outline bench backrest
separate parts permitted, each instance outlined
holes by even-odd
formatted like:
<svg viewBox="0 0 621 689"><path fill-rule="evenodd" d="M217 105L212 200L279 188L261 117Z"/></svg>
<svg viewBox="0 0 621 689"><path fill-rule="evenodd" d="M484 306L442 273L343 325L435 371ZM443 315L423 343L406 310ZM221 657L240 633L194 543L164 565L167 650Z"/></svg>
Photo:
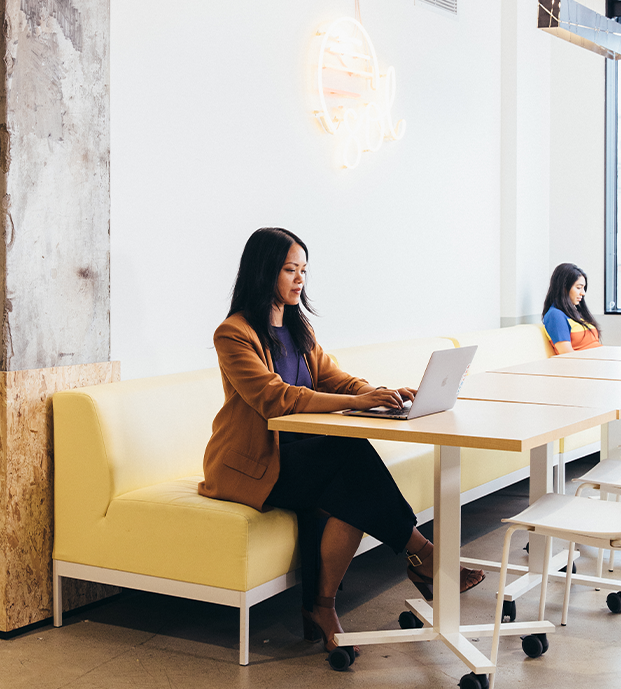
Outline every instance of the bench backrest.
<svg viewBox="0 0 621 689"><path fill-rule="evenodd" d="M395 388L405 386L417 388L433 351L451 348L455 346L450 338L420 338L395 342L374 344L334 350L329 353L334 355L340 367L349 374L366 379L373 385Z"/></svg>
<svg viewBox="0 0 621 689"><path fill-rule="evenodd" d="M73 518L104 516L110 500L117 496L142 487L187 476L201 474L203 454L211 433L212 420L224 401L219 368L87 387L56 393L54 399L55 492L60 505L74 504Z"/></svg>
<svg viewBox="0 0 621 689"><path fill-rule="evenodd" d="M478 345L478 349L470 368L470 373L478 373L551 357L554 353L542 325L532 324L527 324L501 328L459 334L452 338L456 346Z"/></svg>

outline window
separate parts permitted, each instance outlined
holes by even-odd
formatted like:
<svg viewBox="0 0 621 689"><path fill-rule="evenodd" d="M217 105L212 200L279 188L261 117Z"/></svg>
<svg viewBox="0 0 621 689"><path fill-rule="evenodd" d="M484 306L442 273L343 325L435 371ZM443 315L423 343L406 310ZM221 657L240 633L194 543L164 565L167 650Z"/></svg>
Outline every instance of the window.
<svg viewBox="0 0 621 689"><path fill-rule="evenodd" d="M621 313L621 295L619 291L621 284L621 257L618 253L620 220L618 212L621 207L618 196L621 191L619 183L619 164L620 160L618 128L619 122L619 92L618 61L611 59L606 59L606 135L605 216L605 313Z"/></svg>

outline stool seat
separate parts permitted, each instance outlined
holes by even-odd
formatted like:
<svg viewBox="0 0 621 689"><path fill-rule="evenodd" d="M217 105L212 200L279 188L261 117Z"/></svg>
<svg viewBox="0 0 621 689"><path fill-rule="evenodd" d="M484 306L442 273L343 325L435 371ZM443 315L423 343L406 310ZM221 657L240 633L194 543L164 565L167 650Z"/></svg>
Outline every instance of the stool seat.
<svg viewBox="0 0 621 689"><path fill-rule="evenodd" d="M608 489L611 493L611 489L621 489L621 460L615 459L604 459L598 463L582 476L573 479L574 482L583 483L602 484L608 487Z"/></svg>
<svg viewBox="0 0 621 689"><path fill-rule="evenodd" d="M572 540L580 542L580 536L616 541L621 539L621 503L604 501L593 501L578 497L553 493L545 495L516 516L501 520L508 523L519 524L537 530L555 531L558 537L568 536Z"/></svg>
<svg viewBox="0 0 621 689"><path fill-rule="evenodd" d="M609 458L603 460L598 463L582 476L572 480L580 484L576 491L576 496L580 495L584 488L591 487L600 491L600 499L607 500L609 494L615 495L618 502L621 495L621 460ZM601 578L603 569L603 563L604 549L599 549L597 564L597 576ZM610 548L610 552L608 569L611 573L614 568L614 549Z"/></svg>
<svg viewBox="0 0 621 689"><path fill-rule="evenodd" d="M502 623L505 591L511 536L517 529L545 536L545 543L539 609L539 620L544 621L548 573L550 564L553 536L569 540L568 555L565 578L565 591L561 624L566 625L569 603L575 542L601 548L621 548L621 503L548 492L516 516L502 520L510 525L505 536L498 589L491 658L493 664L497 664L500 629ZM547 641L544 633L523 638L523 649L533 658L547 650ZM614 612L621 612L621 593L609 594L620 601L609 609ZM538 650L533 654L524 646L532 637ZM490 677L489 688L493 689L495 673ZM602 475L609 469L603 466Z"/></svg>

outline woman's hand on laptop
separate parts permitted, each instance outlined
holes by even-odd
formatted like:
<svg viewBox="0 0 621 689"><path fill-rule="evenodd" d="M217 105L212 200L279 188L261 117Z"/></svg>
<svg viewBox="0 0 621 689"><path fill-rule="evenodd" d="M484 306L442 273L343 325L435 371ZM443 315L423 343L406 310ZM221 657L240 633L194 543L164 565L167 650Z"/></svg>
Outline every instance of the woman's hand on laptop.
<svg viewBox="0 0 621 689"><path fill-rule="evenodd" d="M413 400L416 391L410 388L401 388L397 390L380 387L376 389L365 385L353 399L352 409L363 410L381 406L392 408L401 408L405 399Z"/></svg>
<svg viewBox="0 0 621 689"><path fill-rule="evenodd" d="M413 403L417 390L409 387L405 387L397 390L403 401L409 400Z"/></svg>

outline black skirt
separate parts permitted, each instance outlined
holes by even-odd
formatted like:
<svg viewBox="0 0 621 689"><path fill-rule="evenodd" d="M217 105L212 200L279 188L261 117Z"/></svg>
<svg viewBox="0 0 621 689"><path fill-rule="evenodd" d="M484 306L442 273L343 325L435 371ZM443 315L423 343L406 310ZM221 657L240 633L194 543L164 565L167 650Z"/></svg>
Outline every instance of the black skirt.
<svg viewBox="0 0 621 689"><path fill-rule="evenodd" d="M326 436L301 436L294 434L280 433L280 473L278 479L266 501L268 505L294 511L298 518L298 534L302 568L303 604L307 609L312 610L316 592L319 567L319 546L325 520L318 516L319 509L389 545L396 553L403 552L416 524L416 517L378 454L367 440Z"/></svg>

